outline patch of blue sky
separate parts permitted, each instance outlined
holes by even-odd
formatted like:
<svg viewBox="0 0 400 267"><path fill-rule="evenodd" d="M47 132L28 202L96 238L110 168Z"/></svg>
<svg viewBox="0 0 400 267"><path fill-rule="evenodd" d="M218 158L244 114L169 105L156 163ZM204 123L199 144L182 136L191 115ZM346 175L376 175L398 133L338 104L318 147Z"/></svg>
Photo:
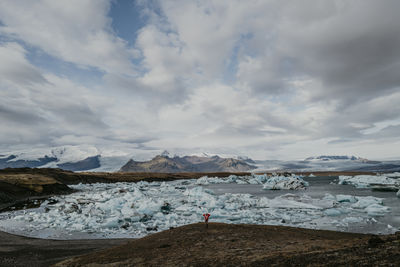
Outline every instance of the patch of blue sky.
<svg viewBox="0 0 400 267"><path fill-rule="evenodd" d="M127 41L128 45L132 47L134 46L137 38L137 32L146 25L147 18L142 11L144 7L136 1L130 0L119 0L117 1L113 1L108 15L112 20L112 27L115 33L119 37Z"/></svg>
<svg viewBox="0 0 400 267"><path fill-rule="evenodd" d="M105 73L93 67L89 67L77 66L76 64L64 61L58 58L48 54L42 50L38 48L24 44L22 44L28 52L27 54L27 58L30 62L32 64L46 72L54 74L61 77L65 77L73 81L81 84L86 86L90 86L95 85L100 83L103 76Z"/></svg>
<svg viewBox="0 0 400 267"><path fill-rule="evenodd" d="M113 1L108 15L112 20L112 24L111 25L114 32L117 36L127 42L127 47L134 48L138 36L138 32L147 24L148 20L148 12L144 11L150 6L152 1L145 1L145 2L133 0L116 0L118 1ZM131 58L131 62L139 68L134 69L141 75L147 72L141 65L144 57L137 57L132 59ZM155 7L150 7L153 9Z"/></svg>
<svg viewBox="0 0 400 267"><path fill-rule="evenodd" d="M223 82L227 84L231 84L235 82L236 80L236 75L238 68L239 57L243 52L245 50L246 42L252 38L253 38L253 34L251 33L245 33L247 34L242 34L235 44L230 57L225 61L225 68L223 74Z"/></svg>

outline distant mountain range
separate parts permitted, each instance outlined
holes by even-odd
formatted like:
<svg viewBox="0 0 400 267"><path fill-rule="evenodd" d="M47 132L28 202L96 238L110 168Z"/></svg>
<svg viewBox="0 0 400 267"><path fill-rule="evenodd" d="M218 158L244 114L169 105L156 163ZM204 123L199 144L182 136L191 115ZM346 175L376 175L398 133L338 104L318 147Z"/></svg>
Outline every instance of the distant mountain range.
<svg viewBox="0 0 400 267"><path fill-rule="evenodd" d="M131 172L227 172L268 171L303 171L307 172L316 171L368 171L381 172L385 171L389 172L400 171L400 160L384 161L372 161L367 159L354 156L326 155L311 157L301 160L254 160L245 156L231 157L221 157L217 155L212 156L202 153L190 156L172 156L166 151L155 157L150 160L144 161L133 160L131 155L122 154L118 152L114 153L105 153L94 147L88 146L65 146L61 147L38 150L16 151L17 152L0 153L0 169L9 168L20 168L24 167L37 168L58 168L66 170L75 171L116 172L114 171Z"/></svg>
<svg viewBox="0 0 400 267"><path fill-rule="evenodd" d="M9 168L21 168L25 167L34 168L58 168L71 171L117 171L130 158L127 157L102 155L96 148L92 147L62 146L54 148L26 151L19 151L8 153L0 153L0 169Z"/></svg>
<svg viewBox="0 0 400 267"><path fill-rule="evenodd" d="M309 157L303 160L290 161L278 160L255 161L258 168L256 171L269 170L277 170L305 172L314 171L361 171L384 172L393 172L400 171L400 160L384 161L374 161L359 157L354 156L320 155L322 156Z"/></svg>
<svg viewBox="0 0 400 267"><path fill-rule="evenodd" d="M361 158L353 156L339 156L333 155L335 156L320 155L322 156L310 157L306 158L305 161L318 160L328 161L331 160L356 160L361 159Z"/></svg>
<svg viewBox="0 0 400 267"><path fill-rule="evenodd" d="M356 161L364 163L374 164L378 164L381 162L379 161L372 161L364 158L353 156L335 156L337 155L331 156L323 155L321 156L313 157L309 157L304 160L307 161Z"/></svg>
<svg viewBox="0 0 400 267"><path fill-rule="evenodd" d="M26 167L33 168L44 167L52 163L51 166L52 167L58 168L71 171L81 171L95 169L100 167L100 155L85 158L85 159L74 162L68 162L62 163L55 157L50 157L46 155L42 157L35 160L28 160L16 159L16 155L11 155L4 158L0 158L0 169L9 168L21 168Z"/></svg>
<svg viewBox="0 0 400 267"><path fill-rule="evenodd" d="M71 171L101 171L112 172L116 171L131 172L163 172L167 173L178 172L242 172L252 170L258 168L250 163L256 163L247 157L235 159L236 158L224 158L217 156L209 156L205 154L201 156L170 157L167 151L162 152L161 154L148 161L135 161L126 156L116 156L104 155L94 147L86 147L66 146L46 150L17 152L14 153L0 154L0 169L9 168L21 168L25 167L34 168L58 168Z"/></svg>
<svg viewBox="0 0 400 267"><path fill-rule="evenodd" d="M141 162L130 160L119 170L123 172L161 172L165 173L186 172L244 172L256 169L255 165L250 165L245 161L240 159L226 158L222 158L218 156L207 157L193 156L186 156L182 157L176 156L171 158L164 153L159 155L148 161Z"/></svg>

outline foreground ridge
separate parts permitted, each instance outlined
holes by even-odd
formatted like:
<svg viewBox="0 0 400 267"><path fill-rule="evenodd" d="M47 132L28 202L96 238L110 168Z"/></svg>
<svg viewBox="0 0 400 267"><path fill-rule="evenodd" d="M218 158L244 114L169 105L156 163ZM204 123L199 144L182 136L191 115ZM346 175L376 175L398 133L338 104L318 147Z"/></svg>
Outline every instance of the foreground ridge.
<svg viewBox="0 0 400 267"><path fill-rule="evenodd" d="M316 265L320 266L333 265L344 265L351 266L356 265L393 266L400 263L400 235L380 236L306 229L278 226L236 225L217 223L210 223L208 229L201 222L168 230L141 238L113 248L62 261L54 266L91 266L95 265L132 266L222 266L263 266L274 265L278 266L297 265Z"/></svg>

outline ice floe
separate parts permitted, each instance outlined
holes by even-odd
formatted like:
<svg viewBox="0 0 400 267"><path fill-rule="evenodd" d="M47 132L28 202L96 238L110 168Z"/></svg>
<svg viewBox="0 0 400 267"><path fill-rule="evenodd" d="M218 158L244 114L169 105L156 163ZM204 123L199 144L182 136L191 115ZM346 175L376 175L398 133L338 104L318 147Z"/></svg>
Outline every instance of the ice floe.
<svg viewBox="0 0 400 267"><path fill-rule="evenodd" d="M212 190L200 185L212 183L235 183L262 184L264 188L269 182L276 185L285 184L282 188L291 188L285 182L290 181L297 181L298 177L273 178L266 176L253 175L244 177L231 176L226 179L205 177L198 180L185 180L169 182L150 182L103 184L83 184L72 186L78 191L70 195L54 197L42 203L41 208L7 213L8 220L0 220L0 228L7 231L18 225L18 229L34 237L36 232L42 232L42 237L55 238L61 232L66 234L77 233L92 233L94 237L141 237L153 232L167 229L178 226L201 221L203 213L207 212L211 214L210 221L216 222L285 225L310 228L335 230L347 227L352 224L365 225L369 223L373 217L381 216L390 211L388 207L384 206L382 199L370 196L363 197L359 196L325 194L322 198L314 198L304 194L285 194L272 198L247 194L235 194L231 193L217 194ZM43 236L44 231L48 236Z"/></svg>
<svg viewBox="0 0 400 267"><path fill-rule="evenodd" d="M210 177L206 176L199 178L196 182L197 186L198 185L219 184L224 183L249 184L258 184L263 185L263 189L270 190L276 190L287 189L291 190L304 189L309 186L309 183L307 182L300 176L292 174L291 176L275 175L269 175L263 174L261 175L253 174L246 176L241 176L231 175L226 178Z"/></svg>
<svg viewBox="0 0 400 267"><path fill-rule="evenodd" d="M353 185L357 188L367 188L374 187L374 186L381 189L391 189L395 190L399 188L400 186L400 180L399 178L395 178L393 177L398 177L396 173L392 174L378 175L368 175L346 176L339 176L339 184L344 185L348 184Z"/></svg>

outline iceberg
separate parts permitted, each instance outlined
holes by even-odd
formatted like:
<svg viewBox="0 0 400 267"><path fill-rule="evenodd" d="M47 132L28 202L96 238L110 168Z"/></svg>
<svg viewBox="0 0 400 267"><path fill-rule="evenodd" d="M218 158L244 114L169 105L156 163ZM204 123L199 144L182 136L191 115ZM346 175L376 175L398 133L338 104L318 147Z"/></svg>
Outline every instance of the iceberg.
<svg viewBox="0 0 400 267"><path fill-rule="evenodd" d="M384 199L371 196L367 196L363 197L355 197L355 198L357 201L353 204L350 206L353 208L360 209L364 209L372 205L383 205L383 200Z"/></svg>
<svg viewBox="0 0 400 267"><path fill-rule="evenodd" d="M375 217L380 216L384 216L389 210L389 208L378 204L373 204L365 208L365 210L368 214L369 216L373 216Z"/></svg>
<svg viewBox="0 0 400 267"><path fill-rule="evenodd" d="M340 195L336 195L336 200L339 202L346 202L353 203L357 202L356 197L355 197L351 195L344 195L338 194Z"/></svg>
<svg viewBox="0 0 400 267"><path fill-rule="evenodd" d="M368 175L346 176L339 176L339 180L338 184L343 185L352 185L358 188L370 188L377 191L393 191L395 192L399 190L400 186L400 179L398 173L391 173L393 174L375 175Z"/></svg>
<svg viewBox="0 0 400 267"><path fill-rule="evenodd" d="M19 230L32 236L46 236L50 238L56 238L63 232L67 237L74 233L85 233L93 238L106 237L141 237L153 232L165 230L169 228L202 221L202 213L211 213L210 221L218 222L281 225L336 230L339 226L344 228L353 223L367 223L365 218L382 216L390 211L384 204L382 199L369 196L364 197L326 194L322 197L312 197L303 193L285 194L270 198L263 195L239 194L233 193L217 194L211 189L199 185L197 180L180 180L169 182L151 182L100 184L80 184L71 186L77 191L69 195L54 196L51 200L43 202L39 208L22 211L16 211L10 212L0 219L0 229L8 231L17 225ZM306 186L302 179L296 176L278 176L252 175L244 177L233 176L226 178L203 178L200 183L236 183L240 181L265 185L281 186L286 189L290 188L292 180L295 186Z"/></svg>
<svg viewBox="0 0 400 267"><path fill-rule="evenodd" d="M304 181L301 177L292 175L288 177L284 176L273 176L271 177L264 183L263 188L264 189L272 190L289 189L291 190L304 189L309 186L308 182Z"/></svg>
<svg viewBox="0 0 400 267"><path fill-rule="evenodd" d="M339 216L343 213L339 210L334 208L329 209L325 210L325 214L329 216Z"/></svg>
<svg viewBox="0 0 400 267"><path fill-rule="evenodd" d="M286 176L280 175L274 175L270 176L265 174L260 175L258 174L254 174L247 176L241 176L231 175L226 178L211 177L205 176L200 178L195 181L197 185L222 184L258 184L263 186L263 189L270 190L277 190L286 189L291 190L304 189L309 186L308 182L302 179L302 177L297 175Z"/></svg>
<svg viewBox="0 0 400 267"><path fill-rule="evenodd" d="M400 178L400 172L393 172L395 173L390 173L384 175L391 178Z"/></svg>

